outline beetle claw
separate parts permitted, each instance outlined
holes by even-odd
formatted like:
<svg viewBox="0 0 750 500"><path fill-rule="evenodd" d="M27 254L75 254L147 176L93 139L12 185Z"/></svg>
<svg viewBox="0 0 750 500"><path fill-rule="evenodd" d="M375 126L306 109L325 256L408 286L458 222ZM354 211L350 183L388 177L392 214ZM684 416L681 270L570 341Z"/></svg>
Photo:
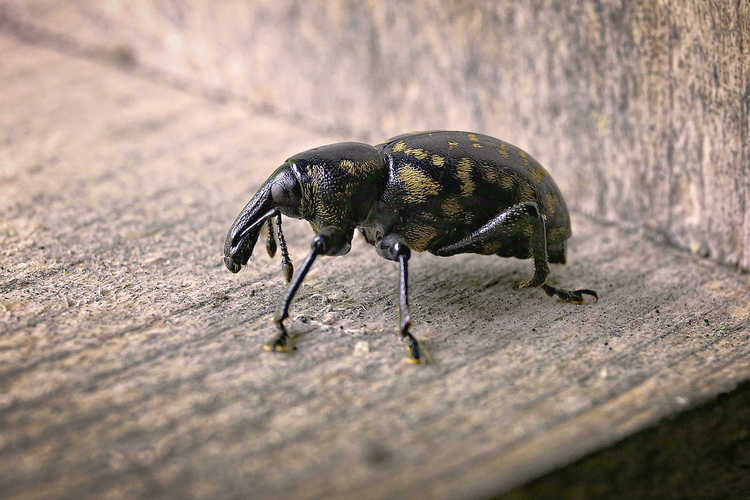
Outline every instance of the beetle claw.
<svg viewBox="0 0 750 500"><path fill-rule="evenodd" d="M580 305L585 302L583 295L589 295L595 298L595 302L598 302L598 294L594 291L589 289L567 290L559 289L545 284L541 286L545 292L549 297L558 296L559 300Z"/></svg>
<svg viewBox="0 0 750 500"><path fill-rule="evenodd" d="M407 362L414 364L419 364L421 361L421 355L419 346L417 340L410 334L408 332L404 338L407 343L406 347L407 355Z"/></svg>
<svg viewBox="0 0 750 500"><path fill-rule="evenodd" d="M277 323L279 330L278 334L270 340L263 346L266 351L277 352L290 352L296 349L291 338L284 327L281 323Z"/></svg>
<svg viewBox="0 0 750 500"><path fill-rule="evenodd" d="M264 345L264 350L271 352L290 352L296 349L289 338L282 338L278 336L272 339Z"/></svg>
<svg viewBox="0 0 750 500"><path fill-rule="evenodd" d="M529 279L518 284L518 289L529 288L534 288L539 286L543 283L538 283L537 281L533 279Z"/></svg>

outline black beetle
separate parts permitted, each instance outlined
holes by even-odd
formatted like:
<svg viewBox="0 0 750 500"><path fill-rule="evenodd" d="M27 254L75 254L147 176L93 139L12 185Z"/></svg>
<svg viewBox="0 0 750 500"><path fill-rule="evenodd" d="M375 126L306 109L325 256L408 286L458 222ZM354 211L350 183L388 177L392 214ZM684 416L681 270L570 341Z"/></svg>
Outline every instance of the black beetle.
<svg viewBox="0 0 750 500"><path fill-rule="evenodd" d="M278 334L265 346L267 350L288 351L292 345L283 324L296 291L318 255L345 255L350 249L354 230L358 228L380 256L400 263L400 288L399 301L400 333L406 343L410 361L418 363L421 357L418 343L409 331L411 320L408 308L407 277L410 250L427 251L439 256L472 253L534 259L534 276L519 287L541 287L550 296L557 295L561 300L582 304L584 294L599 298L592 289L564 290L544 284L550 271L548 263L566 263L566 240L572 235L568 210L559 189L545 169L523 150L489 136L465 132L435 131L400 135L375 146L351 142L328 145L305 151L286 160L261 187L236 219L225 240L224 261L228 269L235 273L249 260L264 223L268 226L267 251L273 257L276 250L275 232L281 247L283 272L290 283L274 316ZM292 280L292 267L281 228L281 215L308 220L315 233L309 256ZM276 216L276 231L270 220Z"/></svg>

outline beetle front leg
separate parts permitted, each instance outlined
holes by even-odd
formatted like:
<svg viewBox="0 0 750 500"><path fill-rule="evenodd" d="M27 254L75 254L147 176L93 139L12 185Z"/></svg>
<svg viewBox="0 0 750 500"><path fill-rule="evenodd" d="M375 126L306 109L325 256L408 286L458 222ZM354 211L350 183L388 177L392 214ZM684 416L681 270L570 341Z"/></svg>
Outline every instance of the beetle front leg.
<svg viewBox="0 0 750 500"><path fill-rule="evenodd" d="M337 228L327 228L316 235L311 244L311 251L300 270L293 278L289 286L282 297L273 319L277 329L277 335L264 345L265 350L269 351L290 352L293 348L290 337L282 322L289 317L289 306L318 255L339 255L348 250L352 236Z"/></svg>
<svg viewBox="0 0 750 500"><path fill-rule="evenodd" d="M313 240L311 251L300 270L294 277L282 298L273 319L277 329L277 335L263 346L266 351L272 351L287 352L293 349L288 332L282 322L289 317L289 310L290 304L306 275L309 271L317 256L320 254L321 244L318 236Z"/></svg>
<svg viewBox="0 0 750 500"><path fill-rule="evenodd" d="M376 245L376 249L379 255L386 259L398 262L400 267L399 292L399 318L400 334L406 344L406 348L409 362L414 363L419 363L421 358L418 342L409 331L411 324L411 319L408 304L408 261L410 257L410 249L401 237L394 235L387 235Z"/></svg>

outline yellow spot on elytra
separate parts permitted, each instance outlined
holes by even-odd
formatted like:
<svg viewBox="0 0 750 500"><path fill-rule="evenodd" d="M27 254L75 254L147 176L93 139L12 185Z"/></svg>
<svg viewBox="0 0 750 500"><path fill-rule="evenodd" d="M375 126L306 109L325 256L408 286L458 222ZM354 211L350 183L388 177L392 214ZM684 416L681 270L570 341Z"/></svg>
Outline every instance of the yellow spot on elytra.
<svg viewBox="0 0 750 500"><path fill-rule="evenodd" d="M474 217L472 213L465 208L457 198L452 197L443 201L440 207L441 208L442 216L454 220L459 220L469 224L474 221Z"/></svg>
<svg viewBox="0 0 750 500"><path fill-rule="evenodd" d="M554 195L549 193L545 195L546 205L546 213L550 216L554 215L556 207L557 201L557 197Z"/></svg>
<svg viewBox="0 0 750 500"><path fill-rule="evenodd" d="M441 156L437 155L433 155L431 159L433 165L438 166L443 166L445 162L445 158Z"/></svg>
<svg viewBox="0 0 750 500"><path fill-rule="evenodd" d="M527 168L531 168L531 164L528 158L528 154L524 151L519 149L518 152L519 156L523 159L524 164Z"/></svg>
<svg viewBox="0 0 750 500"><path fill-rule="evenodd" d="M427 211L423 211L419 213L419 219L422 220L434 221L438 220L438 218L434 213Z"/></svg>
<svg viewBox="0 0 750 500"><path fill-rule="evenodd" d="M424 150L416 148L409 148L404 150L404 154L408 156L413 156L418 159L421 160L427 159L426 158L430 155L424 151Z"/></svg>
<svg viewBox="0 0 750 500"><path fill-rule="evenodd" d="M406 146L405 142L403 141L399 141L398 143L393 146L392 151L395 152L399 152L404 150Z"/></svg>
<svg viewBox="0 0 750 500"><path fill-rule="evenodd" d="M457 175L461 182L461 195L465 197L469 197L473 195L475 185L471 177L471 175L473 168L470 158L463 158L458 162Z"/></svg>
<svg viewBox="0 0 750 500"><path fill-rule="evenodd" d="M397 176L403 184L406 191L404 198L408 203L423 203L427 201L429 197L436 196L440 193L440 184L427 176L423 171L414 167L409 164L406 164L399 167Z"/></svg>
<svg viewBox="0 0 750 500"><path fill-rule="evenodd" d="M497 150L500 155L507 159L509 158L508 146L504 144Z"/></svg>
<svg viewBox="0 0 750 500"><path fill-rule="evenodd" d="M403 230L403 235L408 245L412 250L421 252L425 250L432 239L439 235L438 230L430 225L422 224L406 224Z"/></svg>
<svg viewBox="0 0 750 500"><path fill-rule="evenodd" d="M548 177L548 175L544 168L535 161L529 158L528 154L524 150L519 150L518 152L529 172L531 179L537 183L541 182L543 180Z"/></svg>
<svg viewBox="0 0 750 500"><path fill-rule="evenodd" d="M529 169L529 173L532 180L538 183L542 182L548 175L546 171L542 167L538 166L532 164Z"/></svg>
<svg viewBox="0 0 750 500"><path fill-rule="evenodd" d="M441 205L441 210L446 216L453 217L463 213L464 209L457 198L447 198Z"/></svg>
<svg viewBox="0 0 750 500"><path fill-rule="evenodd" d="M449 141L448 143L449 147L449 150L455 149L459 145L458 142L453 141Z"/></svg>
<svg viewBox="0 0 750 500"><path fill-rule="evenodd" d="M480 164L478 167L481 176L487 183L494 184L498 184L499 179L498 178L498 174L497 169L490 165L486 164Z"/></svg>
<svg viewBox="0 0 750 500"><path fill-rule="evenodd" d="M528 185L524 185L521 190L519 198L519 202L523 203L535 201L534 191L533 191L532 187Z"/></svg>
<svg viewBox="0 0 750 500"><path fill-rule="evenodd" d="M512 176L508 175L505 175L500 177L499 183L502 188L508 190L512 189L516 184L515 180Z"/></svg>
<svg viewBox="0 0 750 500"><path fill-rule="evenodd" d="M482 148L482 145L478 143L478 139L476 135L476 134L471 133L473 134L468 134L468 138L472 141L472 146L475 148Z"/></svg>

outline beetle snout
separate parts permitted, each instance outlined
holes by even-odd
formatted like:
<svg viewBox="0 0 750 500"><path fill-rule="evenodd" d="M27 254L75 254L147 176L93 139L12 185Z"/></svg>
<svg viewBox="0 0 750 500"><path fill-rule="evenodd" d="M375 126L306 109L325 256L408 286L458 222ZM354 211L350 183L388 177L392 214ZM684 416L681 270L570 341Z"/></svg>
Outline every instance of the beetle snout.
<svg viewBox="0 0 750 500"><path fill-rule="evenodd" d="M242 266L247 263L252 255L254 248L259 236L260 230L259 226L263 221L263 220L244 231L239 232L232 237L232 231L227 238L224 250L224 262L226 266L232 273L236 273L240 271Z"/></svg>
<svg viewBox="0 0 750 500"><path fill-rule="evenodd" d="M252 254L260 233L260 226L265 220L261 219L248 227L241 222L235 224L226 239L224 249L224 262L226 266L232 273L236 273L240 271L242 266L248 262Z"/></svg>
<svg viewBox="0 0 750 500"><path fill-rule="evenodd" d="M232 273L236 273L240 271L242 266L241 262L236 261L233 256L227 256L224 258L224 262L226 266Z"/></svg>

